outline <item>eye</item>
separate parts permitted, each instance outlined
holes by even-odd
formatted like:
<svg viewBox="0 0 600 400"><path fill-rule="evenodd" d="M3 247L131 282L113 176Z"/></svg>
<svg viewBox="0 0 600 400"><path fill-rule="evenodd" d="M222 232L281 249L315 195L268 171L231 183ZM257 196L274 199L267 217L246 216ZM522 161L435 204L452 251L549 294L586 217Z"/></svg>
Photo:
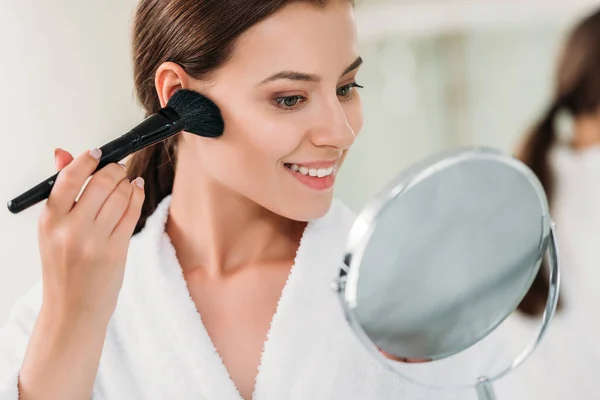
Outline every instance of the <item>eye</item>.
<svg viewBox="0 0 600 400"><path fill-rule="evenodd" d="M304 97L297 95L294 96L280 97L274 99L275 102L278 107L285 109L292 109L296 106L301 102L304 101Z"/></svg>
<svg viewBox="0 0 600 400"><path fill-rule="evenodd" d="M362 88L364 87L359 85L355 82L352 82L352 83L342 86L337 89L337 95L341 97L346 97L346 98L351 96L354 88Z"/></svg>

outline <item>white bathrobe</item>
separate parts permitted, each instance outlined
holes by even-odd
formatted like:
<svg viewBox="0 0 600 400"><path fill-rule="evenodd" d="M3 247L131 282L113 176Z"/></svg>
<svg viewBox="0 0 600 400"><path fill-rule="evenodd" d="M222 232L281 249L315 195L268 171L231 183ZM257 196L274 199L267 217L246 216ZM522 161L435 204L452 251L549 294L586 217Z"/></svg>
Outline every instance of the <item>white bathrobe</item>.
<svg viewBox="0 0 600 400"><path fill-rule="evenodd" d="M347 234L355 217L345 206L335 200L327 216L309 223L301 242L292 270L282 293L264 348L253 399L260 400L346 400L360 399L445 400L474 399L474 390L443 393L423 389L388 371L363 348L345 321L336 293L330 287L338 273ZM241 400L240 395L216 351L191 298L173 247L164 229L170 201L168 196L148 220L145 229L132 239L125 277L117 308L110 323L94 389L94 399L109 400L152 400L156 399L199 400ZM39 284L14 306L8 322L0 332L0 400L18 400L17 379L29 336L40 306L41 292Z"/></svg>

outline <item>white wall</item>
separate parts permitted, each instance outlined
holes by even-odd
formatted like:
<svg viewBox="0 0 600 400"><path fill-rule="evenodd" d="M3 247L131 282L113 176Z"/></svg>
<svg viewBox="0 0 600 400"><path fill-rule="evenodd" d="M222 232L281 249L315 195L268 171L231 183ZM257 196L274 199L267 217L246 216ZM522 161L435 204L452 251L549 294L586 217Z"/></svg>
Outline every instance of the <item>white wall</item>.
<svg viewBox="0 0 600 400"><path fill-rule="evenodd" d="M0 325L4 322L12 302L40 277L36 232L36 224L39 206L13 216L3 204L53 173L53 148L61 147L76 153L103 143L128 129L142 116L134 100L130 62L130 25L135 0L82 1L76 0L25 0L15 1L1 0L0 5L0 76L3 94L0 98L0 142L2 147L0 161L0 310Z"/></svg>

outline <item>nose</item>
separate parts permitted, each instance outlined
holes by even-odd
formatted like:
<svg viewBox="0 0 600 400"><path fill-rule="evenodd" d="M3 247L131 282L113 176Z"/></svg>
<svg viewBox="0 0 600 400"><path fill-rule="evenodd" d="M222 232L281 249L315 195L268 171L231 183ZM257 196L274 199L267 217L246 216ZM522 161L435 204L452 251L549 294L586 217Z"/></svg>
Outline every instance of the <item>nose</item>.
<svg viewBox="0 0 600 400"><path fill-rule="evenodd" d="M348 121L347 114L337 98L327 104L322 105L319 110L316 122L312 129L311 142L318 147L331 147L342 150L348 149L353 143L356 136L354 131Z"/></svg>

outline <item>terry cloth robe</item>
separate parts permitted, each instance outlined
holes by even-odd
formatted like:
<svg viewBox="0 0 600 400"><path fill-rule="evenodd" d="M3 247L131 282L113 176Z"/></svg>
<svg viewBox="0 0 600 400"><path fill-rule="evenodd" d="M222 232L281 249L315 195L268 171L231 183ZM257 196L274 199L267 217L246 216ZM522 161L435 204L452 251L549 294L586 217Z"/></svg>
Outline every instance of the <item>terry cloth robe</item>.
<svg viewBox="0 0 600 400"><path fill-rule="evenodd" d="M386 369L363 347L345 320L339 300L331 285L338 274L347 234L356 216L343 205L335 200L326 215L309 223L302 238L295 261L283 290L265 343L253 398L257 400L351 400L355 399L416 400L452 400L475 399L474 391L436 392L414 384ZM133 237L130 245L124 281L116 310L109 324L93 394L94 400L242 400L209 336L187 288L175 251L165 230L170 201L168 196L162 201L141 232ZM0 400L18 400L18 376L31 330L40 307L41 287L39 283L14 305L7 323L0 332Z"/></svg>

